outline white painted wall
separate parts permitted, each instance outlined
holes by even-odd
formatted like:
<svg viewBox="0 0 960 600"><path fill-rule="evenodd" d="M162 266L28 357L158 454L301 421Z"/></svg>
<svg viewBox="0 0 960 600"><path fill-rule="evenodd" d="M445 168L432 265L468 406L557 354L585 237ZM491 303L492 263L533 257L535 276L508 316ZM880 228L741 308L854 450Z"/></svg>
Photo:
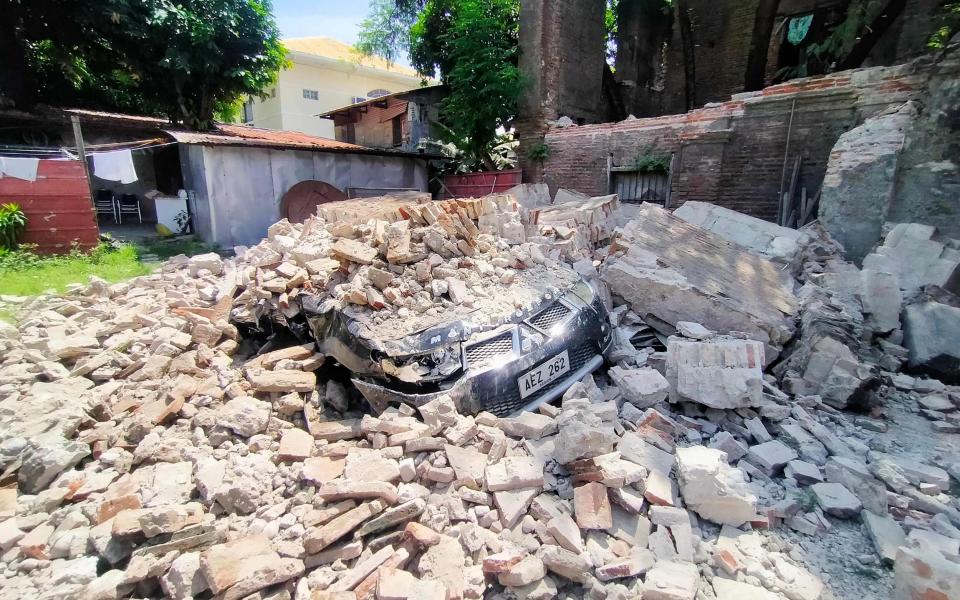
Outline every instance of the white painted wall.
<svg viewBox="0 0 960 600"><path fill-rule="evenodd" d="M390 72L344 60L329 59L297 52L290 52L291 68L281 71L276 89L276 98L269 97L265 100L254 98L252 126L261 128L290 130L335 139L333 120L319 118L314 115L343 107L350 104L353 97L365 97L370 90L385 89L392 93L419 88L421 81L419 77ZM318 100L311 100L303 97L303 89L318 90Z"/></svg>

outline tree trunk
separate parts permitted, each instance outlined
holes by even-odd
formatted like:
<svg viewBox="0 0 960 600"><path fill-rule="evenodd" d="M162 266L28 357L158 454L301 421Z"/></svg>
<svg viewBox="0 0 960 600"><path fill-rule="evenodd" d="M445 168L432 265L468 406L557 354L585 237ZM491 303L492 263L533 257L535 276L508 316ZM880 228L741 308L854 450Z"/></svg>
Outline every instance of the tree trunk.
<svg viewBox="0 0 960 600"><path fill-rule="evenodd" d="M657 79L662 46L669 41L671 30L671 12L667 9L669 5L663 0L620 0L617 8L616 67L614 80L619 86L623 114L633 114L644 117L649 108L651 91Z"/></svg>
<svg viewBox="0 0 960 600"><path fill-rule="evenodd" d="M867 28L865 33L861 36L850 52L837 63L837 70L846 70L860 67L878 41L888 30L893 23L902 13L906 5L906 0L891 0L886 7Z"/></svg>
<svg viewBox="0 0 960 600"><path fill-rule="evenodd" d="M779 6L780 0L760 0L757 8L745 76L744 91L755 91L763 88L765 84L765 77L770 41L776 16Z"/></svg>
<svg viewBox="0 0 960 600"><path fill-rule="evenodd" d="M696 81L695 52L696 46L693 36L693 32L687 5L685 0L677 0L675 5L677 13L677 22L679 27L685 78L684 82L685 88L685 106L687 112L697 104L696 91Z"/></svg>

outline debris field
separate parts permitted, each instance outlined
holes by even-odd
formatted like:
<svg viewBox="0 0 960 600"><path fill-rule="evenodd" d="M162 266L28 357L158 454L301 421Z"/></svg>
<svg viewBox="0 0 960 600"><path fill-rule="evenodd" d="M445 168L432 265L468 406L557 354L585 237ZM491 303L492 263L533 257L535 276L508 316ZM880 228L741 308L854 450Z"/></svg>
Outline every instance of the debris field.
<svg viewBox="0 0 960 600"><path fill-rule="evenodd" d="M657 206L620 207L616 196L589 198L563 190L552 204L544 186L526 186L484 198L434 202L421 198L392 198L325 206L304 224L276 223L264 241L224 259L215 254L170 259L154 274L114 285L96 279L63 295L48 294L24 303L17 326L0 326L0 598L411 599L703 599L960 598L960 386L960 303L956 295L960 246L925 225L895 224L861 268L842 259L842 249L815 223L796 232L707 204L687 203L673 214ZM247 332L266 321L280 327L299 312L298 296L309 294L354 311L370 332L392 338L476 309L498 321L536 298L510 295L514 281L529 276L562 290L573 284L558 263L566 262L607 296L613 333L605 367L573 384L558 402L510 416L463 413L449 396L374 413L313 344L267 345Z"/></svg>

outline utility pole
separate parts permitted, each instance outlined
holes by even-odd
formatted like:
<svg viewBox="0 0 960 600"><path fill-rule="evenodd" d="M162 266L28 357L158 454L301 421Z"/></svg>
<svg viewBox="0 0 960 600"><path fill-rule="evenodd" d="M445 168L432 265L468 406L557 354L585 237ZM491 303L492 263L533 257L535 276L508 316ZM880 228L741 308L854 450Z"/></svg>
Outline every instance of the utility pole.
<svg viewBox="0 0 960 600"><path fill-rule="evenodd" d="M92 188L92 180L86 157L85 147L80 124L79 117L72 114L71 119L77 152L79 159L82 163L90 194L90 198L91 206L95 206Z"/></svg>

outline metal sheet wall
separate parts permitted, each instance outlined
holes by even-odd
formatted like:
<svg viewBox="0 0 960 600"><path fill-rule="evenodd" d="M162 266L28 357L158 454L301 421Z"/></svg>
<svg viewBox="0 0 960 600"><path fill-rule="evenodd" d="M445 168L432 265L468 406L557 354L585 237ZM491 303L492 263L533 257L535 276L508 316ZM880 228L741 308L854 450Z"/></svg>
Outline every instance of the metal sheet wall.
<svg viewBox="0 0 960 600"><path fill-rule="evenodd" d="M255 244L265 236L270 225L280 219L280 201L288 189L298 182L312 179L326 182L346 193L348 188L386 188L427 190L426 161L417 158L220 146L182 146L181 154L185 180L193 193L196 230L204 240L226 247ZM203 157L195 156L199 149Z"/></svg>
<svg viewBox="0 0 960 600"><path fill-rule="evenodd" d="M92 249L99 241L99 230L92 207L89 185L81 162L76 160L41 159L38 164L37 180L32 182L11 177L0 178L0 203L13 202L20 205L29 220L20 241L29 244L36 244L38 252L47 254L68 252L75 243L82 249Z"/></svg>

